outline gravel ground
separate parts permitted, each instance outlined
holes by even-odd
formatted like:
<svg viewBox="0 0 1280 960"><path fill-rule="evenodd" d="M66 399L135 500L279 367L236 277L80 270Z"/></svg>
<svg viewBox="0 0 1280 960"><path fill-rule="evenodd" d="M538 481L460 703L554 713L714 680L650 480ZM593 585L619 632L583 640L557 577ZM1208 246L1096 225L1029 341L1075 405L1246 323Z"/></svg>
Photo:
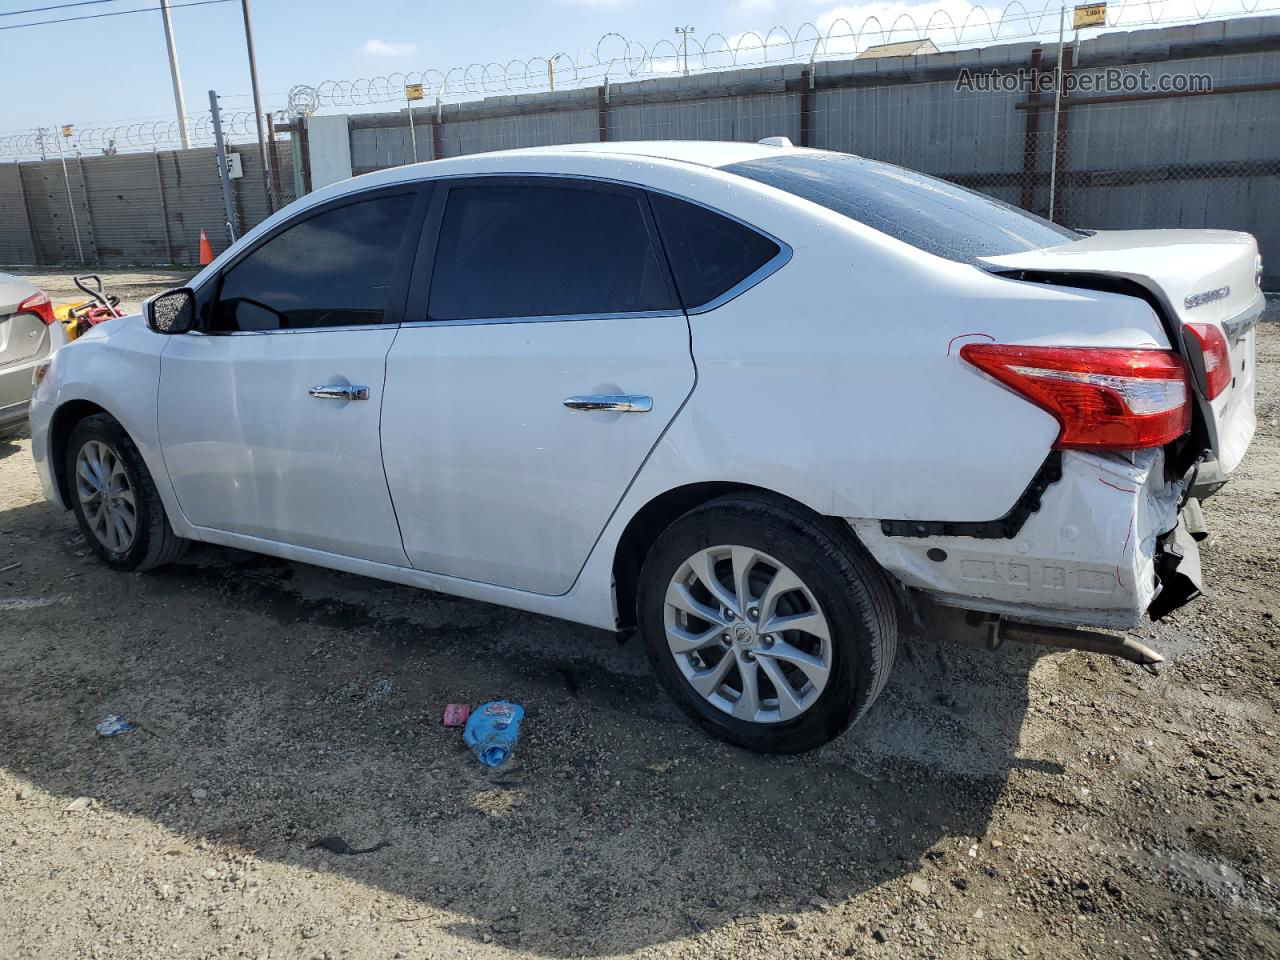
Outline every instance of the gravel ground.
<svg viewBox="0 0 1280 960"><path fill-rule="evenodd" d="M891 958L1280 957L1276 621L1280 598L1280 303L1260 330L1260 433L1235 480L1205 507L1212 537L1201 546L1211 596L1140 632L1172 661L1158 678L1104 657L1012 645L995 654L909 637L889 687L864 724L824 749L798 758L760 758L696 733L650 680L640 644L544 618L229 550L197 546L181 564L143 576L114 574L86 555L71 517L42 502L25 437L0 448L0 958L837 957ZM445 702L515 699L529 708L517 757L507 769L487 773L438 721ZM108 740L95 735L94 724L120 712L142 728ZM376 852L343 857L311 844L333 834ZM130 300L174 280L150 273L129 281Z"/></svg>

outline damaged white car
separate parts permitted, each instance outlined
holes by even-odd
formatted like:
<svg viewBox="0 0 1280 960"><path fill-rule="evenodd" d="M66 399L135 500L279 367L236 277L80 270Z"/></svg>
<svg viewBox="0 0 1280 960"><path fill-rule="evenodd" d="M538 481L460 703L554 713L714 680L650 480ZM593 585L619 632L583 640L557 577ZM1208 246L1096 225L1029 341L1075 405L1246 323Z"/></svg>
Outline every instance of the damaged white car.
<svg viewBox="0 0 1280 960"><path fill-rule="evenodd" d="M1151 665L1160 655L1135 642L1077 627L1127 628L1177 607L1199 591L1200 501L1239 465L1254 430L1254 322L1263 310L1258 251L1250 235L1215 231L1072 232L985 196L893 166L790 145L676 142L573 145L470 156L376 172L316 191L258 226L184 287L158 296L137 316L102 323L40 367L31 408L33 448L48 497L74 511L89 545L113 568L140 571L178 557L190 540L218 543L641 635L660 683L703 728L750 749L797 752L831 739L868 709L886 682L904 617L946 629L1099 650Z"/></svg>

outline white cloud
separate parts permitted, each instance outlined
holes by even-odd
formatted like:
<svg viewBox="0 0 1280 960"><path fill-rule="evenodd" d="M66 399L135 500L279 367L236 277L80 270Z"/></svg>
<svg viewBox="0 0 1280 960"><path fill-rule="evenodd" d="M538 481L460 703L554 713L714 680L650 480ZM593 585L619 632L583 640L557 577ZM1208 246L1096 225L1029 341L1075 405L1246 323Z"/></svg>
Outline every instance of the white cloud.
<svg viewBox="0 0 1280 960"><path fill-rule="evenodd" d="M400 43L388 42L374 38L366 41L360 48L363 53L379 57L403 57L411 55L417 52L417 45L410 43Z"/></svg>

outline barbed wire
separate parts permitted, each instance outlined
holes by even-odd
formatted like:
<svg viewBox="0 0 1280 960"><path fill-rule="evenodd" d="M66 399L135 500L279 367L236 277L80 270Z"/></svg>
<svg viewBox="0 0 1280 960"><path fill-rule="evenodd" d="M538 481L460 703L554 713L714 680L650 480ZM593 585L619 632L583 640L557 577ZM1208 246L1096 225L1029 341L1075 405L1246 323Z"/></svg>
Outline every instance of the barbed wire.
<svg viewBox="0 0 1280 960"><path fill-rule="evenodd" d="M181 144L181 134L177 118L134 121L119 124L73 129L71 136L63 138L62 151L68 156L89 156L156 148L172 148ZM58 157L58 138L62 136L58 127L49 127L0 135L0 156L18 160ZM253 111L223 111L221 116L224 136L229 139L248 138L256 141L256 126ZM210 146L214 144L212 113L187 117L188 138L192 146ZM272 119L284 123L288 118L283 112L276 112Z"/></svg>
<svg viewBox="0 0 1280 960"><path fill-rule="evenodd" d="M1056 32L1062 7L1058 0L1044 0L1039 8L1012 0L998 14L994 7L973 6L959 21L946 9L936 9L922 22L905 10L890 19L871 13L857 27L848 17L836 17L824 30L810 20L793 30L780 25L761 31L662 39L647 45L612 31L602 36L592 49L498 62L477 62L444 70L432 68L347 80L323 80L313 85L298 85L290 90L290 113L303 116L325 107L356 107L402 101L407 84L423 84L425 95L443 101L470 96L498 95L630 81L684 72L695 73L788 62L809 62L857 55L871 46L896 42L931 40L939 48L977 43L1008 42ZM1169 24L1265 12L1264 0L1188 0L1156 0L1122 0L1109 6L1104 29Z"/></svg>
<svg viewBox="0 0 1280 960"><path fill-rule="evenodd" d="M937 8L923 22L904 10L891 19L871 13L856 27L848 17L836 17L823 29L810 20L793 29L782 26L731 34L716 31L698 38L695 34L643 44L614 31L601 36L590 50L506 61L474 62L466 66L391 73L372 77L296 85L289 90L287 108L272 115L277 122L313 114L322 109L362 107L403 101L406 85L423 84L425 96L441 102L471 97L574 88L673 75L687 71L691 74L754 66L848 58L880 44L929 40L939 49L971 44L1014 42L1057 32L1061 0L1044 0L1037 9L1034 1L1011 0L998 12L995 7L971 6L959 21L948 9ZM1176 24L1280 10L1276 0L1114 0L1108 7L1106 24L1094 30ZM63 147L81 155L175 147L181 143L179 123L175 120L149 120L85 128L74 133ZM26 159L57 155L56 128L47 128L0 135L0 158ZM223 111L223 128L228 137L257 136L252 111ZM213 144L212 118L206 114L187 119L192 145Z"/></svg>

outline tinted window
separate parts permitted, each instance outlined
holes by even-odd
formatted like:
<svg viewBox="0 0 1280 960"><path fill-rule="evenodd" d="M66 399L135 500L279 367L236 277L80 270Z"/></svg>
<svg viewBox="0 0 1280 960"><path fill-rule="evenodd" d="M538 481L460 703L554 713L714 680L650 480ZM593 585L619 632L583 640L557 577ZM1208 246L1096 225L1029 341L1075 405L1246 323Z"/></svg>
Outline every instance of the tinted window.
<svg viewBox="0 0 1280 960"><path fill-rule="evenodd" d="M693 309L720 296L777 255L781 250L775 242L733 220L698 205L655 193L652 197L653 207L681 297L686 308Z"/></svg>
<svg viewBox="0 0 1280 960"><path fill-rule="evenodd" d="M1007 254L1056 245L1078 239L1080 235L1006 203L950 183L895 166L840 153L804 153L744 162L724 167L728 171L786 191L819 204L927 252L955 261L970 262L979 257Z"/></svg>
<svg viewBox="0 0 1280 960"><path fill-rule="evenodd" d="M654 249L639 200L634 194L602 190L535 185L459 187L450 191L440 231L428 309L431 320L450 320L542 316L610 314L677 308Z"/></svg>
<svg viewBox="0 0 1280 960"><path fill-rule="evenodd" d="M383 323L407 220L414 201L413 195L396 195L352 203L304 220L264 243L225 273L211 329L215 331L271 330Z"/></svg>

